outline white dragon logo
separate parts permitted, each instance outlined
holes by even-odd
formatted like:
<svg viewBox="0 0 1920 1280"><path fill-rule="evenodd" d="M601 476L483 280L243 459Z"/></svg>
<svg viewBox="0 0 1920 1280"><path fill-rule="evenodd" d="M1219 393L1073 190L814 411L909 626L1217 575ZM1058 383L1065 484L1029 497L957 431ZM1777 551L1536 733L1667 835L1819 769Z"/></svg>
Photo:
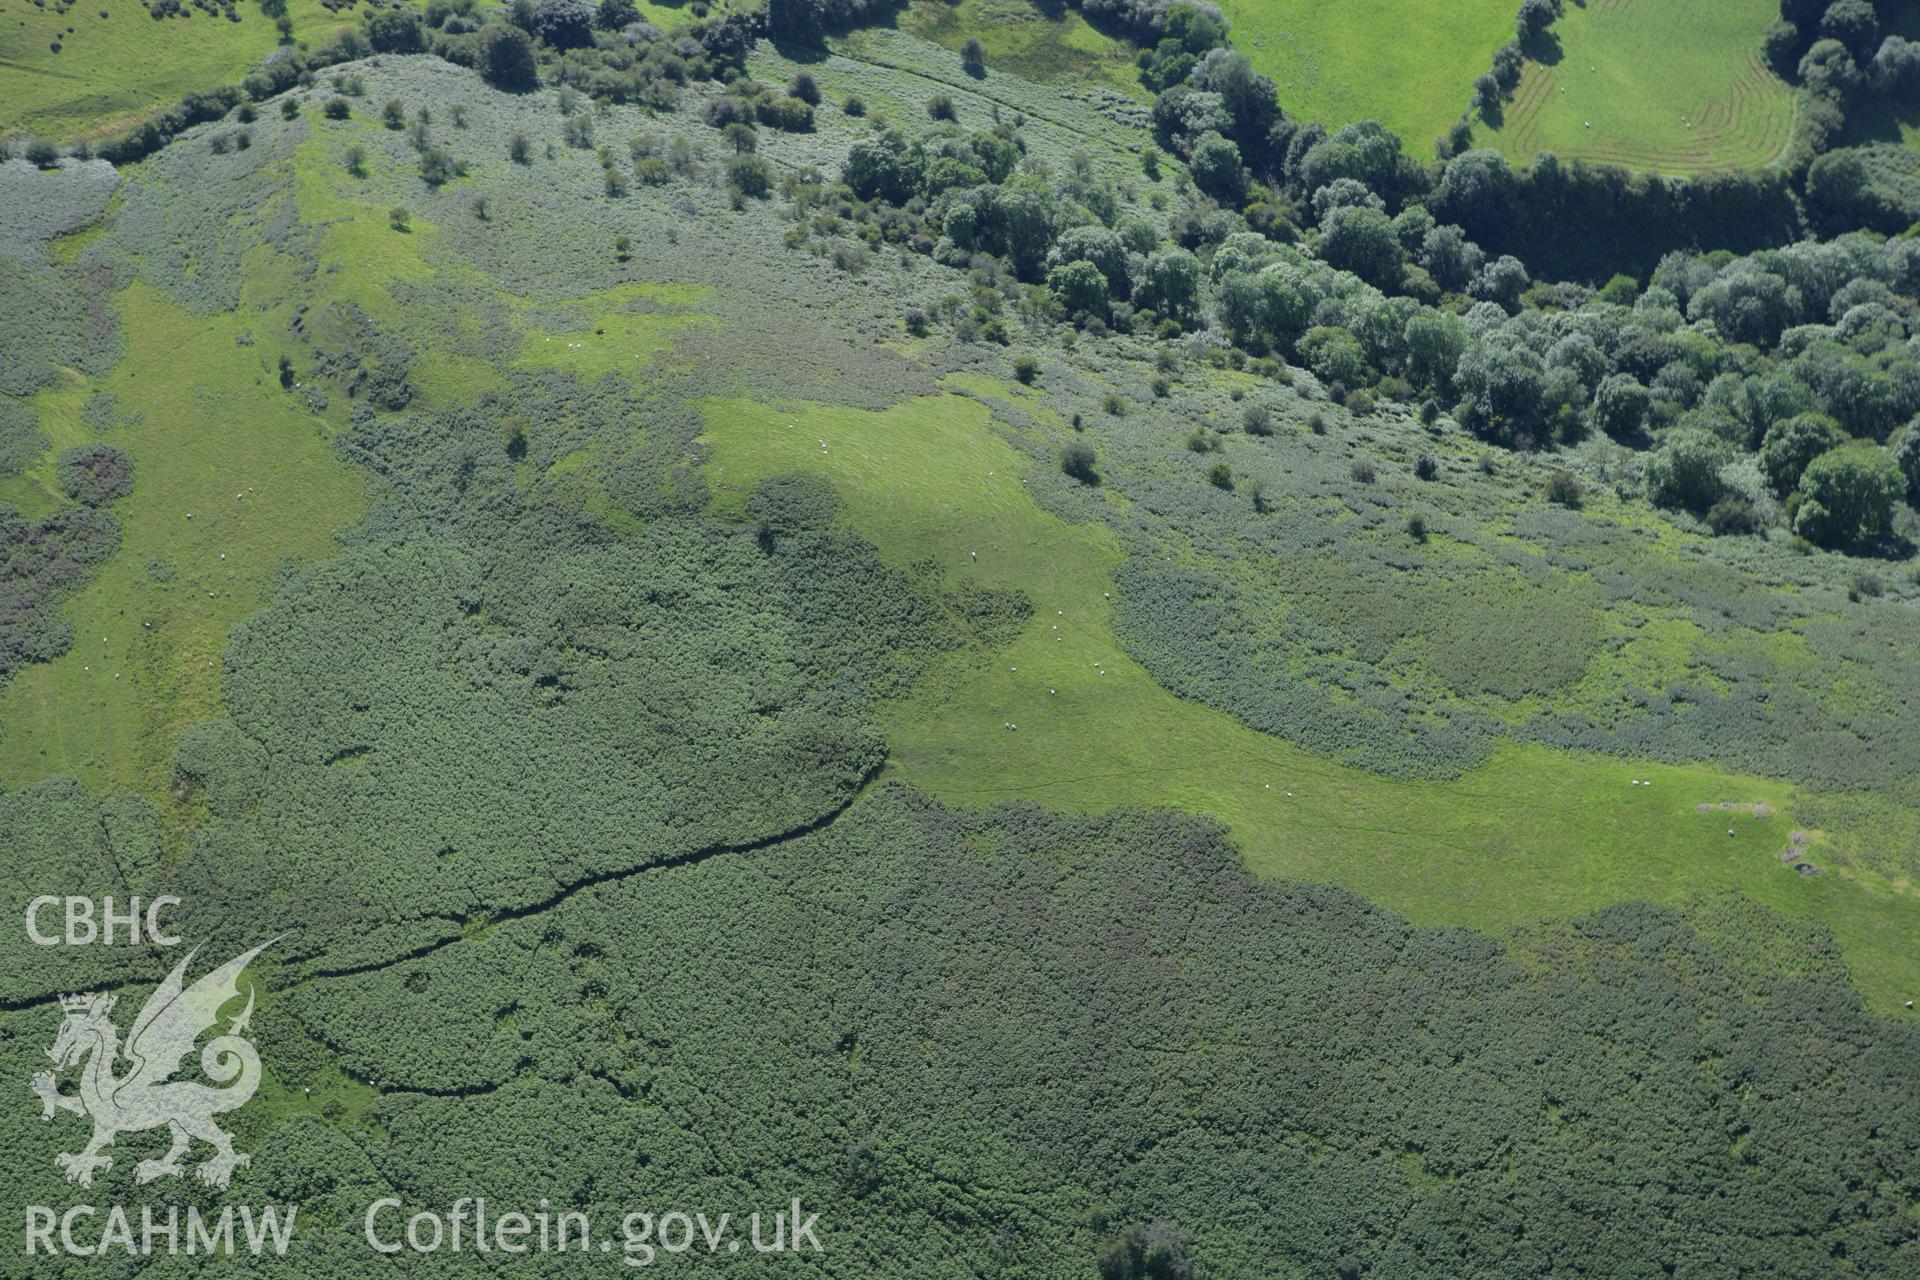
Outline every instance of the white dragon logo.
<svg viewBox="0 0 1920 1280"><path fill-rule="evenodd" d="M220 1089L191 1080L170 1081L203 1032L219 1023L221 1007L239 996L238 976L270 942L250 950L185 987L183 977L198 948L188 954L149 997L134 1022L124 1052L110 1016L117 997L100 992L61 997L65 1020L48 1054L60 1071L83 1062L78 1095L60 1093L54 1071L40 1071L31 1083L49 1121L62 1109L90 1117L95 1129L84 1150L54 1157L70 1182L90 1187L95 1170L111 1169L112 1158L99 1154L118 1134L168 1126L173 1142L164 1157L139 1161L134 1172L138 1184L186 1173L181 1160L195 1138L214 1148L214 1155L196 1167L197 1176L211 1187L226 1188L235 1169L250 1162L250 1156L234 1151L231 1137L212 1122L215 1115L240 1108L254 1095L262 1073L256 1049L247 1038L256 993L249 984L246 1007L201 1050L201 1069ZM122 1055L132 1065L117 1077L113 1067Z"/></svg>

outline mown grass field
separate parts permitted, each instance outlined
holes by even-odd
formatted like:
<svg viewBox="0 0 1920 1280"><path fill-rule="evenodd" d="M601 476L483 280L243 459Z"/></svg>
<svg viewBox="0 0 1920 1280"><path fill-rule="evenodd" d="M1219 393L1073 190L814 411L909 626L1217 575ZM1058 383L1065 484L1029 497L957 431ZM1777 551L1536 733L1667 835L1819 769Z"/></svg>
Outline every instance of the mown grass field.
<svg viewBox="0 0 1920 1280"><path fill-rule="evenodd" d="M800 469L825 474L848 500L850 520L898 564L930 558L954 575L1029 595L1034 621L1004 650L956 658L885 715L894 775L954 803L1030 802L1089 811L1117 805L1167 806L1220 816L1257 872L1346 885L1423 924L1453 924L1498 930L1637 898L1673 902L1722 888L1832 926L1867 996L1886 1008L1913 980L1920 896L1867 875L1795 876L1780 864L1795 796L1789 785L1728 772L1502 745L1488 764L1455 781L1399 781L1339 766L1166 691L1126 655L1111 626L1112 573L1122 554L1105 524L1070 524L1043 510L1023 488L1031 463L996 432L987 409L974 399L955 395L915 400L879 414L827 406L723 401L709 407L710 474L724 500L737 505L760 478ZM1768 817L1695 808L1727 801L1768 805Z"/></svg>
<svg viewBox="0 0 1920 1280"><path fill-rule="evenodd" d="M1399 134L1408 153L1421 160L1431 156L1431 143L1448 129L1468 102L1473 79L1489 68L1494 51L1512 36L1517 5L1504 0L1448 0L1438 5L1396 0L1361 0L1337 5L1298 0L1221 0L1232 23L1234 43L1277 83L1281 105L1290 115L1335 126L1372 118Z"/></svg>
<svg viewBox="0 0 1920 1280"><path fill-rule="evenodd" d="M1691 5L1666 0L1597 0L1585 5L1568 5L1553 27L1562 55L1553 65L1530 62L1499 129L1483 130L1482 145L1494 145L1522 164L1539 151L1673 175L1720 169L1763 167L1779 160L1790 139L1793 116L1792 89L1765 67L1759 54L1763 34L1779 13L1771 0L1715 0Z"/></svg>
<svg viewBox="0 0 1920 1280"><path fill-rule="evenodd" d="M237 81L280 43L275 23L250 0L236 5L237 22L187 6L182 15L156 21L142 4L121 0L88 0L62 10L51 4L43 8L24 0L4 0L0 14L0 137L18 130L63 141L106 136L187 93ZM355 12L332 13L315 0L288 0L296 40L315 45L356 20Z"/></svg>

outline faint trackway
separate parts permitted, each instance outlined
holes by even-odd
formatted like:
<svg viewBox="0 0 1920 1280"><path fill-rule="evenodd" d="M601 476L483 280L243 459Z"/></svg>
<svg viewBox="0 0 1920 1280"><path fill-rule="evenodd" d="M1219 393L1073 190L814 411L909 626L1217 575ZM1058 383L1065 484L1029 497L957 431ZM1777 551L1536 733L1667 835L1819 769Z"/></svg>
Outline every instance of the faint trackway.
<svg viewBox="0 0 1920 1280"><path fill-rule="evenodd" d="M856 53L841 49L833 51L832 56L857 64L880 68L978 98L1033 121L1039 122L1075 138L1113 153L1120 150L1087 130L1009 99L1004 99L986 89L992 80L962 82L947 79L930 71L894 62L865 51Z"/></svg>
<svg viewBox="0 0 1920 1280"><path fill-rule="evenodd" d="M535 916L555 908L582 891L658 871L687 866L720 856L751 854L817 833L835 823L866 791L885 763L884 757L864 773L845 798L829 810L800 825L746 842L713 844L637 865L600 872L566 883L548 897L524 906L505 908L477 922L489 927ZM348 977L375 972L430 955L471 938L464 932L422 945L397 956L334 969L318 968L306 970L297 981L282 990L291 990L314 980Z"/></svg>
<svg viewBox="0 0 1920 1280"><path fill-rule="evenodd" d="M21 999L0 1000L0 1013L23 1012L55 1003L60 997L60 993L50 993ZM127 977L108 982L88 982L81 988L89 992L102 993L116 992L131 987L152 985L155 979L148 977Z"/></svg>
<svg viewBox="0 0 1920 1280"><path fill-rule="evenodd" d="M582 891L659 871L693 864L718 856L754 853L817 833L831 826L863 795L885 764L884 756L859 779L846 797L831 809L798 826L746 842L713 844L640 865L598 873L567 883L543 900L490 915L484 922L487 926L528 918L552 910ZM382 960L342 968L310 970L280 992L294 991L312 981L365 975L417 960L469 939L472 935L463 932ZM492 1093L518 1077L454 1086L429 1086L382 1082L348 1071L349 1075L385 1095L408 1094L447 1099L469 1098ZM326 1037L320 1028L295 1015L304 1030L342 1062L350 1056L347 1050Z"/></svg>
<svg viewBox="0 0 1920 1280"><path fill-rule="evenodd" d="M598 872L564 884L545 898L461 923L491 926L528 918L556 908L583 891L655 872L692 865L715 857L751 854L820 832L831 826L864 795L885 764L884 757L861 776L846 796L831 809L797 826L744 842L720 842L640 864ZM472 935L464 932L435 940L392 957L336 968L308 968L295 981L275 990L282 992L292 991L313 981L351 977L376 972L422 958L471 939ZM0 1000L0 1013L22 1012L53 1004L60 998L56 992L15 1000ZM137 976L87 985L88 990L107 992L152 984L154 978Z"/></svg>

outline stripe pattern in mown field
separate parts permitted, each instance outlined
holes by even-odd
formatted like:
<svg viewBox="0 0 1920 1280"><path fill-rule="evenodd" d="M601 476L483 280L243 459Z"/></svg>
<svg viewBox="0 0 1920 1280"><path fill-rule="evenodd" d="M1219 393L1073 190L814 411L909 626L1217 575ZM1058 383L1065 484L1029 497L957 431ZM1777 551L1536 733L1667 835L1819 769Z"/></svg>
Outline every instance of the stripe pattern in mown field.
<svg viewBox="0 0 1920 1280"><path fill-rule="evenodd" d="M1540 152L1670 175L1777 164L1790 144L1794 113L1792 91L1762 62L1758 45L1772 6L1737 0L1681 7L1668 0L1598 0L1584 8L1569 8L1554 27L1564 53L1553 65L1530 63L1499 127L1486 140L1522 164Z"/></svg>

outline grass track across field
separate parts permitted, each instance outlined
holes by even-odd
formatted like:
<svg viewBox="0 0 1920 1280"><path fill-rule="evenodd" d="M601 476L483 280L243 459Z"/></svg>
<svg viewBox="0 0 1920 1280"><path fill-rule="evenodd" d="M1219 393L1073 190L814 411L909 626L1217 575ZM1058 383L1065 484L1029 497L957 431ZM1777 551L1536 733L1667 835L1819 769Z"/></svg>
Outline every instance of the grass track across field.
<svg viewBox="0 0 1920 1280"><path fill-rule="evenodd" d="M1499 129L1480 132L1518 164L1543 151L1636 170L1678 175L1717 169L1765 167L1778 161L1790 141L1793 118L1792 90L1764 66L1759 53L1764 32L1779 14L1771 0L1593 0L1585 5L1569 4L1552 29L1563 54L1552 66L1529 62Z"/></svg>
<svg viewBox="0 0 1920 1280"><path fill-rule="evenodd" d="M1679 767L1505 744L1488 764L1455 781L1404 782L1337 765L1168 692L1127 656L1111 626L1111 574L1122 552L1105 524L1070 524L1040 508L1021 484L1031 464L999 435L980 402L953 395L914 400L881 414L819 405L719 401L707 412L712 481L733 509L762 477L801 470L824 474L847 499L851 522L898 564L927 558L981 585L1022 590L1036 607L1031 626L1004 650L960 656L921 680L914 695L884 712L895 775L952 802L1027 801L1076 810L1147 804L1213 814L1224 820L1257 872L1347 885L1423 924L1457 924L1496 930L1634 899L1673 901L1732 887L1777 910L1819 918L1834 929L1865 993L1884 1008L1914 982L1920 902L1909 889L1840 875L1800 878L1781 865L1794 795L1790 785L1703 767ZM1764 801L1779 817L1695 812L1700 803Z"/></svg>
<svg viewBox="0 0 1920 1280"><path fill-rule="evenodd" d="M1494 52L1512 37L1518 5L1514 0L1442 0L1437 5L1413 0L1353 0L1335 5L1316 0L1220 0L1231 22L1233 42L1277 83L1281 105L1293 117L1324 122L1330 129L1362 119L1375 119L1400 135L1407 153L1421 161L1431 156L1433 141L1445 133L1468 103L1474 79L1489 68Z"/></svg>

